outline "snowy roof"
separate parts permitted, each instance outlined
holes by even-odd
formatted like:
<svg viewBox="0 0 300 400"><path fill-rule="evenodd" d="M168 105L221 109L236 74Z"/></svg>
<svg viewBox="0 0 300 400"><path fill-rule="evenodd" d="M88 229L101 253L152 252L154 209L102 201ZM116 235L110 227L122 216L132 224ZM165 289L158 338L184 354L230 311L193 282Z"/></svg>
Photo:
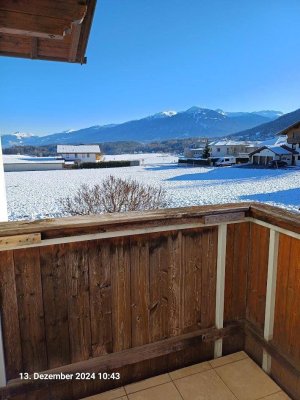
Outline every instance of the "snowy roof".
<svg viewBox="0 0 300 400"><path fill-rule="evenodd" d="M252 141L242 141L224 140L220 140L222 141L218 141L210 143L210 146L238 146L243 145L249 147L254 147L261 143L262 142Z"/></svg>
<svg viewBox="0 0 300 400"><path fill-rule="evenodd" d="M57 145L57 152L58 154L67 153L100 153L100 146L98 145Z"/></svg>
<svg viewBox="0 0 300 400"><path fill-rule="evenodd" d="M3 163L6 164L32 164L36 163L43 164L63 164L65 160L54 158L56 157L38 157L22 155L3 155Z"/></svg>
<svg viewBox="0 0 300 400"><path fill-rule="evenodd" d="M266 149L272 151L274 154L279 155L285 155L298 154L298 152L290 147L285 145L275 145L273 146L263 146L258 149L250 154L251 156L260 152Z"/></svg>
<svg viewBox="0 0 300 400"><path fill-rule="evenodd" d="M283 136L275 137L261 142L261 146L269 146L276 145L287 144L287 136L285 135Z"/></svg>

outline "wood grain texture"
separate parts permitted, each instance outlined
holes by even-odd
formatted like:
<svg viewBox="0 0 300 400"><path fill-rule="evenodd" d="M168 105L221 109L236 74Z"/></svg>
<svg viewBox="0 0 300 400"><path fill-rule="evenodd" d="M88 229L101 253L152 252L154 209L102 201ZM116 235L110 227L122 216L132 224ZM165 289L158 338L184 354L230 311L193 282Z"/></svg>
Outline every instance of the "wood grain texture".
<svg viewBox="0 0 300 400"><path fill-rule="evenodd" d="M246 316L253 324L263 330L264 326L267 278L268 259L269 243L269 237L270 233L269 229L255 224L251 223L250 228L249 257L248 277L247 294L247 309Z"/></svg>
<svg viewBox="0 0 300 400"><path fill-rule="evenodd" d="M6 252L0 252L0 283L1 319L3 334L6 368L6 376L8 380L19 377L18 373L22 371L22 360L21 343L20 330L17 299L15 277L15 273L13 255L13 251L8 251Z"/></svg>
<svg viewBox="0 0 300 400"><path fill-rule="evenodd" d="M45 328L43 300L42 291L39 249L28 249L24 250L14 250L14 259L16 279L16 288L18 303L18 308L20 327L23 367L24 371L28 372L39 371L46 369L48 364L47 359Z"/></svg>
<svg viewBox="0 0 300 400"><path fill-rule="evenodd" d="M40 256L43 294L43 299L45 318L46 340L48 359L48 368L52 368L70 363L71 361L70 338L68 315L68 304L66 274L67 270L66 261L66 246L62 245L58 246L48 246L40 249Z"/></svg>
<svg viewBox="0 0 300 400"><path fill-rule="evenodd" d="M97 241L88 243L89 265L90 303L91 330L92 344L92 351L93 357L111 353L113 349L112 322L112 315L113 311L112 306L112 286L110 245L108 241Z"/></svg>
<svg viewBox="0 0 300 400"><path fill-rule="evenodd" d="M66 245L65 250L64 262L66 266L66 282L67 296L68 314L71 362L74 362L88 359L91 355L91 331L90 308L89 277L88 250L86 242L71 244Z"/></svg>

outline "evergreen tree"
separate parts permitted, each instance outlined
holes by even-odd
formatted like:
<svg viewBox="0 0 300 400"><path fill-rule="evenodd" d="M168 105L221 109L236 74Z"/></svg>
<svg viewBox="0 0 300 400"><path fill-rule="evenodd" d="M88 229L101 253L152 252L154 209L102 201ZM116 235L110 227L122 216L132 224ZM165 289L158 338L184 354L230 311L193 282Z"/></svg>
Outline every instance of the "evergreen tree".
<svg viewBox="0 0 300 400"><path fill-rule="evenodd" d="M205 146L203 150L202 156L205 160L206 159L210 156L210 150L209 146L208 141L207 141Z"/></svg>

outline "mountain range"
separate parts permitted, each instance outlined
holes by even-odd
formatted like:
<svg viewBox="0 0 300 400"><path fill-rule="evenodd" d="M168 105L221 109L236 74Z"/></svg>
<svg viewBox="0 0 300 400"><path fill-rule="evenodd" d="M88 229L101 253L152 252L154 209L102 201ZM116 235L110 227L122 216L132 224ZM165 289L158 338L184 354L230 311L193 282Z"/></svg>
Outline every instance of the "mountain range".
<svg viewBox="0 0 300 400"><path fill-rule="evenodd" d="M99 126L94 126L78 130L70 130L58 133L51 134L44 136L36 136L19 132L9 135L2 136L2 147L10 147L14 145L27 145L38 146L60 144L82 144L111 142L122 141L136 141L140 142L161 141L171 139L181 139L191 137L208 137L212 138L229 136L233 136L252 138L256 140L270 131L276 131L277 125L284 128L287 119L295 123L293 113L284 115L281 111L266 110L254 112L227 112L220 109L214 110L194 106L184 111L164 111L138 120L134 120L118 124L114 124ZM300 110L294 111L299 113L297 118L300 119ZM279 125L276 121L280 121Z"/></svg>

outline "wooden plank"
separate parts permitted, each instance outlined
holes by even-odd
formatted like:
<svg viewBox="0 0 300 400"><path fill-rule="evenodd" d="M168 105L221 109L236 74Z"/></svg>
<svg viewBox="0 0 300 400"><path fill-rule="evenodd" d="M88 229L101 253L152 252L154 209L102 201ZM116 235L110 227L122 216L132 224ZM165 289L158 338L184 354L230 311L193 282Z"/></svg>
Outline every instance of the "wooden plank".
<svg viewBox="0 0 300 400"><path fill-rule="evenodd" d="M237 333L241 328L241 324L236 323L219 330L215 328L204 329L152 343L146 345L133 348L120 352L90 359L85 361L76 363L46 371L49 374L54 374L61 373L68 374L73 374L77 372L93 372L97 373L102 372L113 372L123 367L130 366L148 360L157 358L163 356L167 356L188 348L192 350L202 342L209 342ZM41 380L31 380L23 381L17 379L10 382L10 384L4 388L0 389L0 399L4 400L6 396L12 396L21 393L27 393L35 389L40 389L49 385L54 386L58 384L57 381Z"/></svg>
<svg viewBox="0 0 300 400"><path fill-rule="evenodd" d="M227 213L216 215L208 215L204 216L203 220L204 224L219 224L227 222L238 221L242 221L245 217L245 212L234 212L232 213Z"/></svg>
<svg viewBox="0 0 300 400"><path fill-rule="evenodd" d="M64 33L71 29L71 21L65 20L62 14L60 18L54 18L36 15L3 10L0 9L0 32L16 35L41 37L58 40L63 39Z"/></svg>
<svg viewBox="0 0 300 400"><path fill-rule="evenodd" d="M72 21L79 19L83 17L86 11L86 6L82 4L77 0L67 0L56 2L51 1L47 0L5 0L5 2L0 2L0 10L5 11L10 11L48 17L61 19L62 18Z"/></svg>
<svg viewBox="0 0 300 400"><path fill-rule="evenodd" d="M131 348L131 306L130 283L130 242L129 238L121 238L111 241L110 249L112 284L112 323L113 345L113 351L116 352Z"/></svg>
<svg viewBox="0 0 300 400"><path fill-rule="evenodd" d="M41 241L41 234L39 233L35 233L33 234L21 235L13 236L1 237L0 240L0 250L8 250L12 248L20 247L24 245L28 245L38 243L42 242Z"/></svg>
<svg viewBox="0 0 300 400"><path fill-rule="evenodd" d="M267 275L269 240L269 229L255 224L251 223L250 228L249 259L248 285L247 292L247 311L246 313L247 319L262 330L264 329L265 309L266 295Z"/></svg>
<svg viewBox="0 0 300 400"><path fill-rule="evenodd" d="M14 250L14 259L16 278L16 288L18 303L18 309L20 326L23 367L24 371L29 372L45 370L47 367L47 358L44 313L42 291L39 249Z"/></svg>
<svg viewBox="0 0 300 400"><path fill-rule="evenodd" d="M1 312L0 310L2 324L4 345L5 347L6 373L7 378L10 379L16 378L22 370L22 357L21 348L20 327L19 323L17 299L13 255L11 251L0 252L0 286Z"/></svg>
<svg viewBox="0 0 300 400"><path fill-rule="evenodd" d="M92 348L93 357L95 357L113 352L112 321L112 283L111 270L110 245L108 241L97 241L88 243L89 263L90 304L91 326Z"/></svg>
<svg viewBox="0 0 300 400"><path fill-rule="evenodd" d="M71 357L71 362L81 361L87 359L91 356L91 333L90 310L89 278L88 251L87 243L80 243L70 244L66 246L65 260L64 260L66 267L66 281L68 308L69 334Z"/></svg>
<svg viewBox="0 0 300 400"><path fill-rule="evenodd" d="M66 247L62 245L60 246L47 246L40 249L40 254L42 278L43 297L45 318L46 338L48 361L48 368L52 368L71 363L68 317L68 304L66 278Z"/></svg>
<svg viewBox="0 0 300 400"><path fill-rule="evenodd" d="M170 261L170 255L168 245L168 234L152 234L150 243L149 244L149 280L150 278L149 287L149 334L150 342L155 342L155 341L167 338L169 333L168 318L168 305L169 301L168 294L168 284Z"/></svg>
<svg viewBox="0 0 300 400"><path fill-rule="evenodd" d="M168 289L168 314L169 336L176 336L181 334L183 330L183 323L182 319L183 309L183 284L182 286L183 279L182 256L182 232L175 232L169 235L168 241L169 255L170 259L169 264Z"/></svg>
<svg viewBox="0 0 300 400"><path fill-rule="evenodd" d="M75 62L77 59L77 55L79 42L81 30L82 26L81 21L77 20L79 21L72 22L71 33L71 43L69 53L69 62Z"/></svg>
<svg viewBox="0 0 300 400"><path fill-rule="evenodd" d="M135 237L130 237L130 249L131 297L131 346L134 347L143 345L149 343L149 307L150 303L149 298L149 236Z"/></svg>
<svg viewBox="0 0 300 400"><path fill-rule="evenodd" d="M224 312L224 323L228 323L235 320L245 319L246 309L247 285L247 274L248 268L250 224L248 221L240 224L231 224L227 225L226 265L225 272L225 289ZM227 338L223 344L223 354L228 354L242 350L244 347L244 337L241 335L235 337Z"/></svg>

